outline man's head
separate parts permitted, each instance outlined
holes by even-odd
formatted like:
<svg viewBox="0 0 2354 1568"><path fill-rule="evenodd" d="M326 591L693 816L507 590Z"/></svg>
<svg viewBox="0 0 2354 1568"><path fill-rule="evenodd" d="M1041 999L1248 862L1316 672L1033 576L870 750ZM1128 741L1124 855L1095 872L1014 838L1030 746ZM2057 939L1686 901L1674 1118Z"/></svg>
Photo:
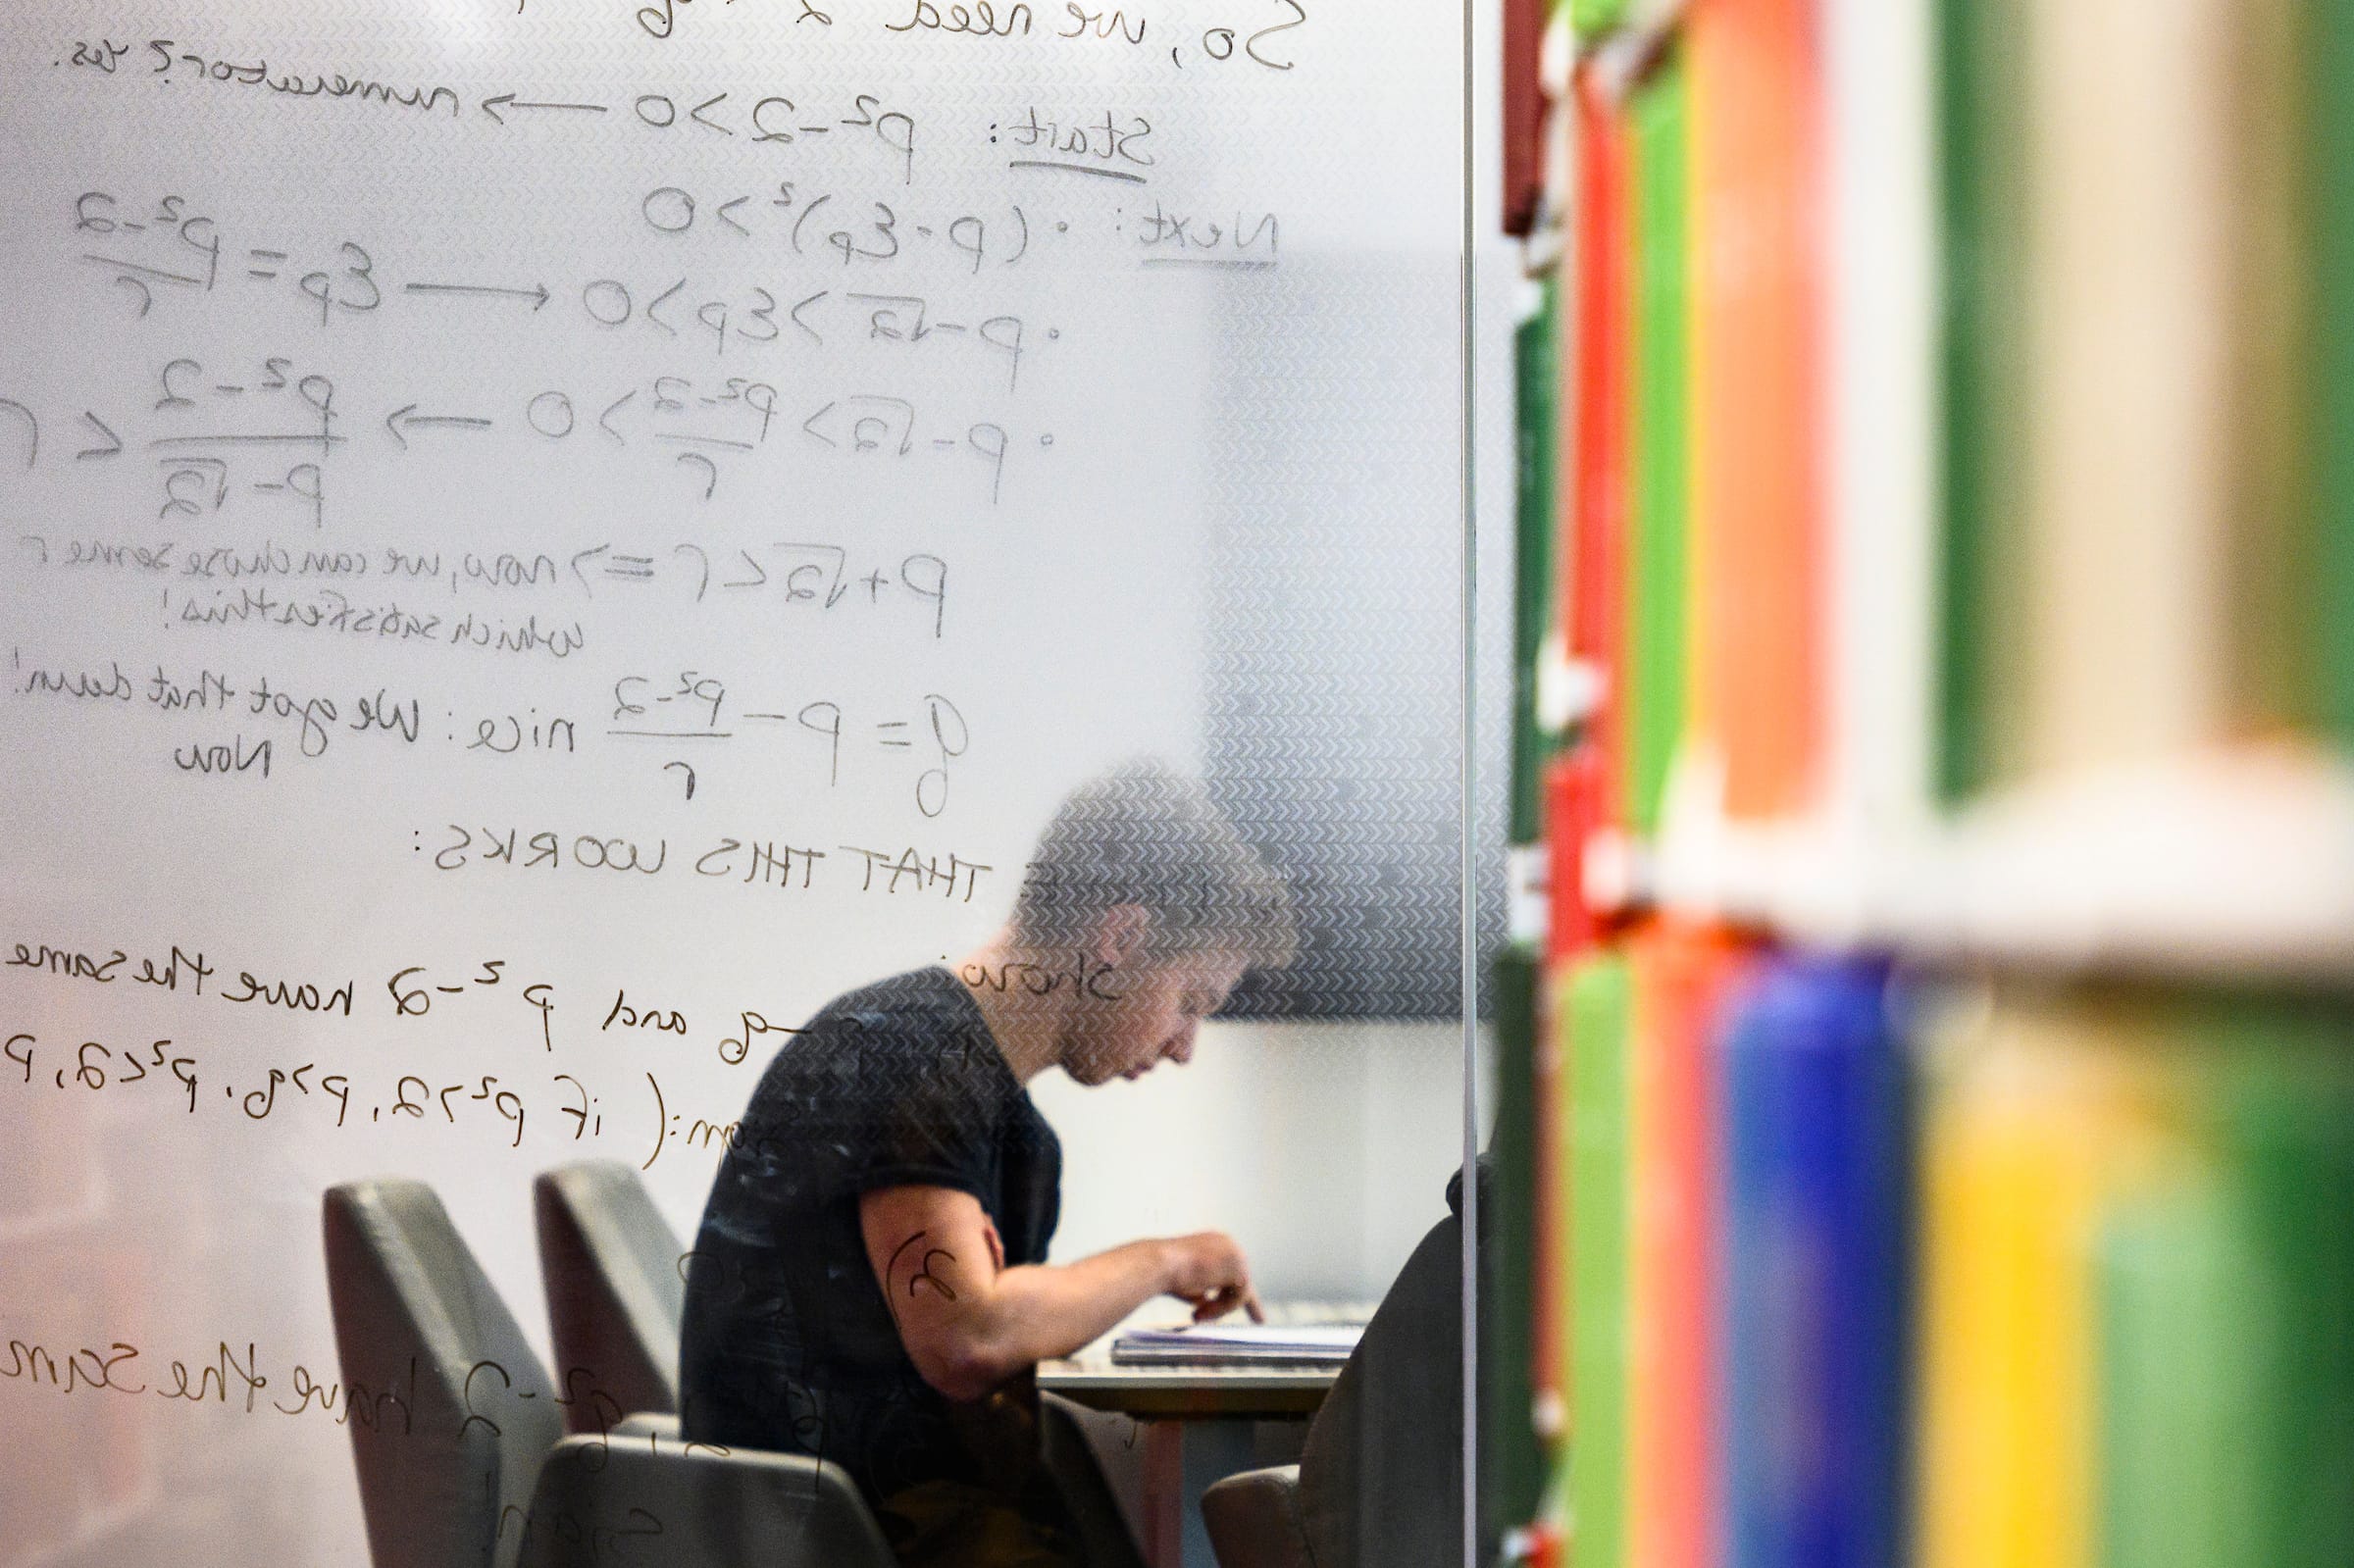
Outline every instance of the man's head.
<svg viewBox="0 0 2354 1568"><path fill-rule="evenodd" d="M1012 918L1012 937L1026 950L1070 955L1095 967L1065 1016L1057 1060L1073 1080L1090 1085L1139 1076L1163 1058L1189 1060L1199 1020L1217 1010L1247 970L1290 963L1297 941L1288 889L1196 783L1154 762L1126 765L1080 787L1064 802L1039 842L1026 874Z"/></svg>

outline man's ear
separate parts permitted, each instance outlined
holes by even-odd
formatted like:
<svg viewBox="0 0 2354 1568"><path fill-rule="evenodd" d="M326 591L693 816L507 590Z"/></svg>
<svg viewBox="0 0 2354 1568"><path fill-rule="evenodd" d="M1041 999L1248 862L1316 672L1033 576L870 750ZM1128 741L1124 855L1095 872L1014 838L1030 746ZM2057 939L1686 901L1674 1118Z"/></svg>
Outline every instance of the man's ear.
<svg viewBox="0 0 2354 1568"><path fill-rule="evenodd" d="M1124 903L1112 907L1099 917L1095 928L1090 957L1109 967L1131 962L1140 956L1151 932L1152 921L1150 911L1138 904Z"/></svg>

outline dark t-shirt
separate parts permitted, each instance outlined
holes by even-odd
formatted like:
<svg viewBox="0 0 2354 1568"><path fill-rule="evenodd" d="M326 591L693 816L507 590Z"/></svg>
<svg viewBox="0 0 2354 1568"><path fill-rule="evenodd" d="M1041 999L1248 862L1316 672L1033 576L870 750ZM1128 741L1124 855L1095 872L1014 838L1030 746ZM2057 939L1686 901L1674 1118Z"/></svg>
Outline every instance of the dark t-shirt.
<svg viewBox="0 0 2354 1568"><path fill-rule="evenodd" d="M977 1405L951 1405L923 1381L906 1354L865 1250L857 1203L862 1192L911 1184L969 1191L997 1225L1008 1266L1043 1262L1058 1216L1060 1144L1007 1065L967 988L947 969L928 967L852 991L828 1004L768 1065L714 1183L689 1267L680 1364L684 1435L695 1442L813 1453L842 1465L873 1501L928 1480L1018 1487L1035 1458L1035 1388L1025 1379Z"/></svg>

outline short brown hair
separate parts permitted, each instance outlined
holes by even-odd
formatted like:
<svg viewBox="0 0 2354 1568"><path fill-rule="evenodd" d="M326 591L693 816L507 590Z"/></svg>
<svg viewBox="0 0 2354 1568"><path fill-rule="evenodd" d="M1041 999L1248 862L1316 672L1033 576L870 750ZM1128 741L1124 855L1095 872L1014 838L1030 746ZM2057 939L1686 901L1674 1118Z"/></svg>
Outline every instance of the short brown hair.
<svg viewBox="0 0 2354 1568"><path fill-rule="evenodd" d="M1140 905L1151 916L1153 952L1229 950L1254 967L1280 967L1291 962L1298 944L1289 889L1260 854L1247 843L1200 784L1153 760L1127 764L1079 786L1065 799L1042 836L1025 873L1013 915L1014 936L1028 944L1050 945L1082 940L1098 917L1122 904Z"/></svg>

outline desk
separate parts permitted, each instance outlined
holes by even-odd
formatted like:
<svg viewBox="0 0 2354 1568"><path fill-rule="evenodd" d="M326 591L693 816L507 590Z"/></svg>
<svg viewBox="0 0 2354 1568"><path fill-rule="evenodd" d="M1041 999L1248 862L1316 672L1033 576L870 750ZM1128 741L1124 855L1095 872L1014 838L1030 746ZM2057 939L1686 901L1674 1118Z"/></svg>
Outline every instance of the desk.
<svg viewBox="0 0 2354 1568"><path fill-rule="evenodd" d="M1117 1331L1070 1357L1040 1364L1038 1386L1090 1409L1125 1415L1137 1423L1141 1449L1143 1551L1148 1568L1212 1568L1214 1561L1199 1512L1199 1494L1218 1479L1261 1463L1254 1442L1254 1422L1295 1422L1304 1429L1340 1374L1338 1366L1122 1366L1111 1363L1108 1347ZM1301 1304L1268 1308L1270 1323L1365 1322L1370 1305ZM1131 1323L1166 1322L1164 1306Z"/></svg>

